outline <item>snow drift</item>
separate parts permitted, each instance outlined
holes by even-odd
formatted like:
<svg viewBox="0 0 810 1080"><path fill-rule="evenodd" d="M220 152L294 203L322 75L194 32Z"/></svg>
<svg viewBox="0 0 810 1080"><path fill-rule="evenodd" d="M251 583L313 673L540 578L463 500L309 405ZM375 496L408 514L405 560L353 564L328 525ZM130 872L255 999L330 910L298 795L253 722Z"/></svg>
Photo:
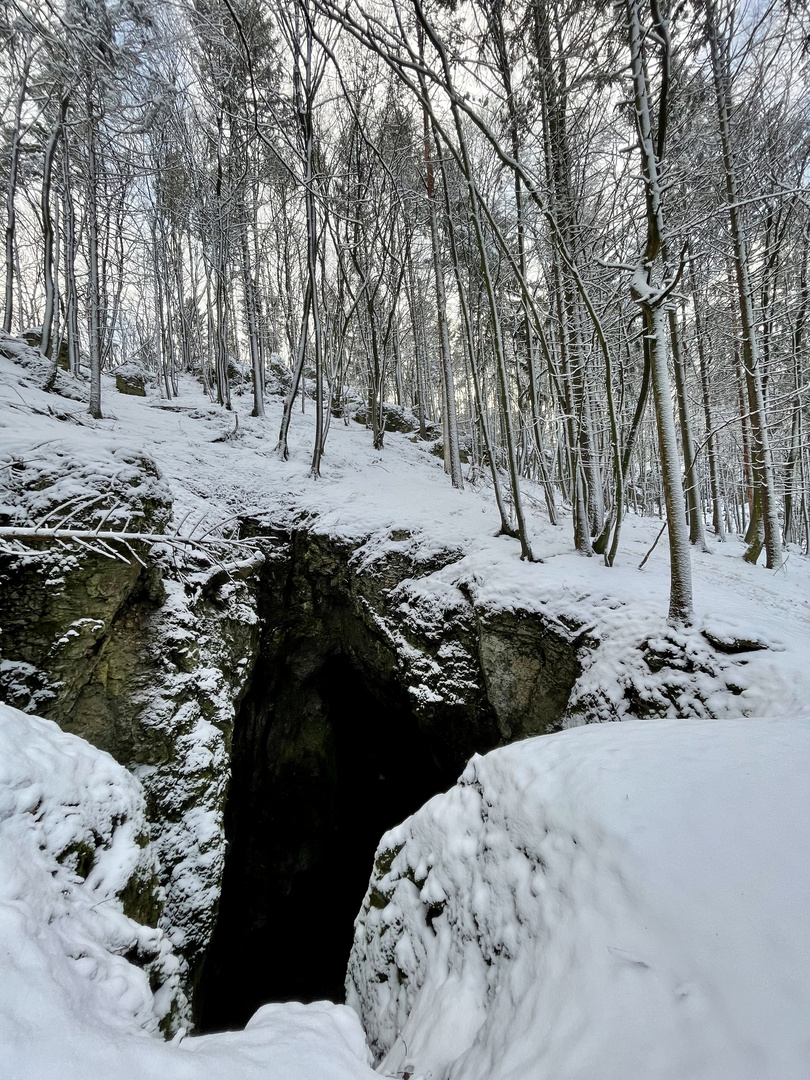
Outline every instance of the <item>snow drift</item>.
<svg viewBox="0 0 810 1080"><path fill-rule="evenodd" d="M356 931L348 982L348 1000L360 1013L384 1074L452 1080L712 1080L728 1075L740 1080L796 1080L810 1071L807 1018L810 1013L810 863L810 721L756 720L634 722L577 729L508 746L472 760L458 784L384 837Z"/></svg>

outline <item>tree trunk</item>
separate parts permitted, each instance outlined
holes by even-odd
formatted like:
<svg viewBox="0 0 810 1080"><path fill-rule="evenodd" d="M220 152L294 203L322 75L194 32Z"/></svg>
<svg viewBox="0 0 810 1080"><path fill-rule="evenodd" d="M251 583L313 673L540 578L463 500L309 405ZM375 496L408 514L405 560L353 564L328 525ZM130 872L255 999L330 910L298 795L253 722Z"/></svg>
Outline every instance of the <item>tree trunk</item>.
<svg viewBox="0 0 810 1080"><path fill-rule="evenodd" d="M101 362L102 358L101 305L99 270L97 191L98 187L98 175L96 155L96 119L92 96L92 87L88 84L86 101L87 141L87 181L86 185L87 207L89 281L90 321L89 343L90 361L90 388L89 413L96 419L101 419Z"/></svg>
<svg viewBox="0 0 810 1080"><path fill-rule="evenodd" d="M677 279L670 276L668 267L660 268L664 230L660 172L666 125L667 71L665 67L658 113L657 138L654 134L645 63L639 0L626 0L626 8L638 143L645 189L647 235L645 254L633 275L632 290L634 299L643 312L649 348L662 483L666 507L670 560L670 591L669 620L674 623L689 623L693 616L691 562L684 504L684 497L669 379L665 312L669 291ZM659 16L655 30L668 62L668 27ZM653 280L653 274L659 274L660 280Z"/></svg>
<svg viewBox="0 0 810 1080"><path fill-rule="evenodd" d="M26 57L22 69L15 108L14 124L11 136L10 155L8 165L7 202L7 217L5 233L5 267L6 271L5 292L5 303L3 327L7 332L11 332L13 316L15 257L15 238L16 222L15 199L21 139L22 111L26 95L31 62L30 57Z"/></svg>
<svg viewBox="0 0 810 1080"><path fill-rule="evenodd" d="M697 467L697 453L693 433L687 393L686 366L683 350L683 343L675 309L671 305L667 312L675 378L676 394L684 461L684 485L689 528L690 542L703 550L707 550Z"/></svg>
<svg viewBox="0 0 810 1080"><path fill-rule="evenodd" d="M499 309L489 262L479 207L479 198L452 79L450 65L445 48L428 23L420 0L413 0L418 22L429 37L439 57L446 86L451 97L451 108L463 173L466 184L481 273L487 298L495 357L505 446L522 559L533 560L523 508L513 428L505 353Z"/></svg>
<svg viewBox="0 0 810 1080"><path fill-rule="evenodd" d="M726 197L733 245L736 282L742 333L743 359L752 437L752 455L763 520L767 567L773 569L782 565L782 549L769 436L765 412L758 336L749 271L747 245L740 217L736 167L732 145L730 83L728 50L729 44L721 35L714 0L706 0L704 11L711 56L714 87L722 154ZM754 563L759 554L752 545L744 558Z"/></svg>
<svg viewBox="0 0 810 1080"><path fill-rule="evenodd" d="M431 126L427 103L427 88L424 76L420 76L423 99L423 146L426 177L426 191L429 209L430 235L434 274L442 381L445 468L450 474L453 487L463 488L463 477L459 452L458 429L450 341L446 310L446 295L438 231L434 173L431 146ZM419 32L420 51L423 52L424 34Z"/></svg>
<svg viewBox="0 0 810 1080"><path fill-rule="evenodd" d="M41 209L43 236L43 261L45 292L45 307L40 348L44 356L50 357L52 350L52 333L55 309L54 252L54 235L53 218L51 210L51 198L53 163L54 157L66 115L68 104L68 98L66 94L60 103L60 112L50 136L44 153L41 192ZM54 363L54 374L57 367Z"/></svg>

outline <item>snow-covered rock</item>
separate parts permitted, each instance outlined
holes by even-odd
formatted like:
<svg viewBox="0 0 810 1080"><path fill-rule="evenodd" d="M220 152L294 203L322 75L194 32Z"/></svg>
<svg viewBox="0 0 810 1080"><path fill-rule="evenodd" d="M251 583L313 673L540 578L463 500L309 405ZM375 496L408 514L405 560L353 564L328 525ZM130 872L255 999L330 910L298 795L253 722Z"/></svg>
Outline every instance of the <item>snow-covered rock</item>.
<svg viewBox="0 0 810 1080"><path fill-rule="evenodd" d="M146 397L146 388L149 378L147 371L136 363L126 363L115 368L113 373L115 378L116 389L123 394L141 397Z"/></svg>
<svg viewBox="0 0 810 1080"><path fill-rule="evenodd" d="M181 967L162 931L141 921L159 913L161 898L152 846L147 842L144 798L139 782L107 755L50 722L0 704L0 1074L4 1080L373 1080L364 1036L353 1011L328 1003L265 1006L256 1014L244 1032L162 1042L158 1030L183 1000L178 986Z"/></svg>
<svg viewBox="0 0 810 1080"><path fill-rule="evenodd" d="M144 797L138 781L112 759L80 738L64 733L53 723L0 704L0 954L3 958L0 982L0 1041L12 1049L35 1033L38 1019L57 1014L68 1024L90 1014L112 1029L141 1029L153 1033L186 1003L179 990L179 966L162 931L155 927L163 903L154 853L148 839Z"/></svg>
<svg viewBox="0 0 810 1080"><path fill-rule="evenodd" d="M633 721L587 727L521 742L473 759L454 790L439 796L383 838L356 931L348 982L348 1001L358 1010L383 1073L443 1080L738 1080L797 1080L810 1074L810 861L810 720Z"/></svg>

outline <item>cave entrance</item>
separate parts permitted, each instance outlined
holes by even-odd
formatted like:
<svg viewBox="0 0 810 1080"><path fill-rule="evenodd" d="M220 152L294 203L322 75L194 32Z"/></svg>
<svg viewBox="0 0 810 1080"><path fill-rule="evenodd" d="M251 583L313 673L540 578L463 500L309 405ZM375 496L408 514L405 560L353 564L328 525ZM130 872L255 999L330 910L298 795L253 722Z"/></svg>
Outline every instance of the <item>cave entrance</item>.
<svg viewBox="0 0 810 1080"><path fill-rule="evenodd" d="M214 1031L243 1026L258 1007L269 1001L343 1000L345 972L352 941L353 925L370 877L375 849L383 833L456 780L458 768L438 762L402 691L391 685L372 685L346 656L336 655L301 684L288 675L258 670L235 725L232 780L226 815L227 852L218 919L198 983L195 1002L199 1031Z"/></svg>

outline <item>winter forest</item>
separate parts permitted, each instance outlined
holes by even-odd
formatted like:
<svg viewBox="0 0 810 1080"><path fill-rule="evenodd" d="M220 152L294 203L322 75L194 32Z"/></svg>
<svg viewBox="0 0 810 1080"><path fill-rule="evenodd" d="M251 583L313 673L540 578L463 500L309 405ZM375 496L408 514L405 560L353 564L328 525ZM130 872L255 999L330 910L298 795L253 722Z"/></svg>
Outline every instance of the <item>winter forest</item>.
<svg viewBox="0 0 810 1080"><path fill-rule="evenodd" d="M267 378L293 374L277 447L284 456L297 393L310 378L316 419L311 471L318 476L331 422L360 394L375 448L384 446L387 401L414 410L421 428L440 422L445 467L454 486L463 486L463 463L492 480L504 532L519 535L523 557L533 558L524 518L521 480L539 480L550 521L570 505L573 545L614 562L626 510L666 517L672 564L671 617L690 619L689 545L704 545L706 531L745 534L747 560L779 567L785 542L810 545L805 405L810 228L808 216L807 23L801 7L757 5L448 4L228 3L7 5L3 18L4 136L6 145L5 330L40 327L42 353L77 371L85 356L92 378L91 413L101 416L100 371L133 362L157 374L170 400L180 371L200 370L211 398L231 409L231 380L251 378L254 414L262 417Z"/></svg>
<svg viewBox="0 0 810 1080"><path fill-rule="evenodd" d="M0 0L0 181L5 207L0 384L0 1076L18 1080L576 1080L797 1080L810 1068L805 1029L810 997L810 784L810 11L797 0Z"/></svg>

